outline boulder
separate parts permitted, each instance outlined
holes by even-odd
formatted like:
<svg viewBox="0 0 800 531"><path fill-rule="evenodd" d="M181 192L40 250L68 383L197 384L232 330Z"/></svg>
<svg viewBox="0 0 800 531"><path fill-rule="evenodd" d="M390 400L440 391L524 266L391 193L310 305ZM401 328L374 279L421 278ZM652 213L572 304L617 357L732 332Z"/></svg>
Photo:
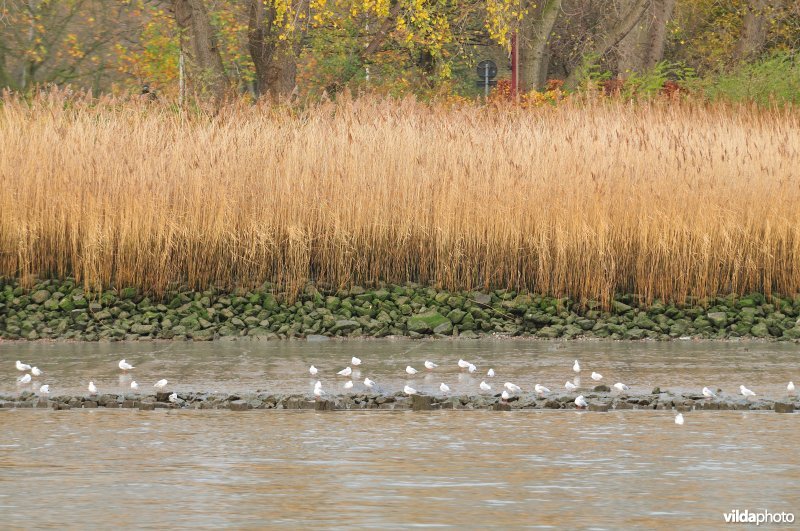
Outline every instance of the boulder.
<svg viewBox="0 0 800 531"><path fill-rule="evenodd" d="M441 333L448 333L452 331L452 323L444 316L435 311L426 312L414 315L407 320L407 329L411 332L415 332L420 334L431 333L436 329L445 330L449 332L438 332Z"/></svg>
<svg viewBox="0 0 800 531"><path fill-rule="evenodd" d="M412 395L411 400L412 411L426 411L432 409L432 397L425 395Z"/></svg>
<svg viewBox="0 0 800 531"><path fill-rule="evenodd" d="M230 402L229 407L231 411L245 411L250 409L250 404L245 400L240 399Z"/></svg>
<svg viewBox="0 0 800 531"><path fill-rule="evenodd" d="M38 290L31 295L31 301L36 304L41 304L48 300L51 294L48 290L42 289Z"/></svg>
<svg viewBox="0 0 800 531"><path fill-rule="evenodd" d="M714 327L719 328L724 328L727 324L728 319L726 312L711 312L706 315L707 319Z"/></svg>
<svg viewBox="0 0 800 531"><path fill-rule="evenodd" d="M351 320L337 320L334 325L330 330L332 333L343 332L349 332L361 326L357 321Z"/></svg>

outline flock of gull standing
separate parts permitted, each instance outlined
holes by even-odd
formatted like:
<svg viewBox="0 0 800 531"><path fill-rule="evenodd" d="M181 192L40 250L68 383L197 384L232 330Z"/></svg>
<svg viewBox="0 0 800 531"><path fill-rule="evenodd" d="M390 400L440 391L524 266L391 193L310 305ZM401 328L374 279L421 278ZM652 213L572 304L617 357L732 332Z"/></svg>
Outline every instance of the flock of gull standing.
<svg viewBox="0 0 800 531"><path fill-rule="evenodd" d="M50 395L50 384L39 385L33 378L42 376L43 371L37 367L16 360L16 370L26 373L16 379L19 386L31 384L35 389L38 385L38 393L43 396ZM336 373L338 376L349 378L360 376L359 367L363 361L353 355L348 366ZM506 401L523 390L520 386L508 381L503 384L501 400ZM578 388L581 369L579 361L575 360L572 369L576 376L575 381L566 381L564 386L567 392L573 392ZM492 391L492 386L485 380L496 376L494 369L489 368L484 379L478 384L482 393ZM460 358L457 366L471 374L477 372L477 366ZM540 398L552 392L551 390L537 382L534 386L534 391ZM327 393L323 390L321 380L316 380L313 390L314 397L318 399ZM573 400L577 409L585 409L588 404L583 395L579 395ZM119 368L124 374L136 368L123 359L118 362ZM365 377L362 384L369 390L380 390L374 380ZM612 387L621 394L626 393L630 387L621 382L617 382ZM740 384L740 393L746 398L755 397L756 393ZM162 391L168 384L168 379L161 379L152 386L158 391ZM409 396L419 394L416 389L407 384L403 387L403 393ZM703 387L702 393L705 398L711 399L717 396L709 387ZM94 382L90 381L87 387L90 397L99 394ZM424 364L425 370L434 371L439 365L427 359ZM409 377L421 372L409 365L405 367L405 372ZM442 381L438 387L442 394L447 395L450 391L450 387ZM352 378L343 384L344 391L350 391L355 387ZM317 378L320 370L312 364L308 371L311 376ZM604 377L593 370L590 378L595 382L600 382ZM795 384L790 381L786 388L790 396L795 394ZM675 418L676 424L682 425L684 421L683 415L679 412ZM174 391L168 398L170 402L177 403L179 398ZM135 380L130 382L130 388L134 391L138 391L139 385Z"/></svg>
<svg viewBox="0 0 800 531"><path fill-rule="evenodd" d="M582 369L578 360L575 360L572 369L576 376L574 381L566 381L564 386L567 392L573 392L578 389L580 374ZM513 395L523 392L519 386L511 382L505 382L500 396L502 401L508 401ZM362 364L362 360L354 356L351 360L350 365L337 372L338 376L349 378L355 375L354 367L358 367ZM457 363L459 368L472 374L477 371L477 366L460 358ZM534 392L541 398L552 391L537 382L534 386ZM574 400L575 408L582 409L588 408L588 403L583 395L578 395ZM314 385L314 395L318 400L325 394L321 380L317 380ZM617 382L612 387L622 395L629 390L629 386L621 382ZM746 398L755 397L756 393L740 384L740 393ZM702 389L703 396L707 399L717 398L716 394L707 386ZM403 393L410 396L419 393L416 389L407 384L403 387ZM478 386L482 392L488 392L492 390L492 386L483 379ZM427 359L424 363L425 370L434 371L439 365ZM375 388L376 382L366 377L363 383L366 388L371 390ZM450 387L445 383L441 381L439 389L442 394L447 395L450 391ZM421 372L409 365L405 369L406 375L413 376ZM592 371L590 378L595 382L600 382L604 377L599 373ZM315 378L319 376L319 369L312 364L309 369L309 374ZM355 382L351 379L343 384L343 388L347 391L353 389ZM787 391L790 396L795 395L795 384L790 381L787 386ZM674 419L676 424L683 425L684 421L683 415L679 412ZM493 368L489 368L486 374L487 378L492 378L497 375Z"/></svg>
<svg viewBox="0 0 800 531"><path fill-rule="evenodd" d="M18 385L25 385L31 383L35 389L38 385L38 393L42 396L46 396L50 394L50 384L39 385L36 381L32 383L32 377L38 377L42 375L43 371L37 367L26 364L17 359L15 368L20 371L27 373L17 378ZM122 358L117 365L124 374L136 368ZM98 388L93 381L89 381L87 388L90 396L95 396L99 394ZM158 391L162 391L168 384L168 379L161 379L152 386ZM134 391L138 391L140 386L134 379L130 383L130 389ZM169 397L170 402L176 403L178 400L177 393L172 393Z"/></svg>

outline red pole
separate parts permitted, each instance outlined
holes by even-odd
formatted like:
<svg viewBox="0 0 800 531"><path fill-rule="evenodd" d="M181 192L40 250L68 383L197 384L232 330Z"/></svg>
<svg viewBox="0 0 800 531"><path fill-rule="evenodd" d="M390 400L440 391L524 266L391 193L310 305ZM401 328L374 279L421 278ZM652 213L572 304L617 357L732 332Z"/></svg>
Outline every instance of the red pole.
<svg viewBox="0 0 800 531"><path fill-rule="evenodd" d="M517 34L516 32L511 35L511 68L512 72L511 77L511 93L517 103L519 100L519 55Z"/></svg>

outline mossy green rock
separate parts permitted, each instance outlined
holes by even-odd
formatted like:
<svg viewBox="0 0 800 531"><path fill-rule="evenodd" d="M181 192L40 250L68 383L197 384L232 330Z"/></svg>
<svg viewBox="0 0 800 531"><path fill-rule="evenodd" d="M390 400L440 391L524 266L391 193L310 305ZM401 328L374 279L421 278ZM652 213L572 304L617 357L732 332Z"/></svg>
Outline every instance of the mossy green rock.
<svg viewBox="0 0 800 531"><path fill-rule="evenodd" d="M446 323L450 324L452 331L452 324L447 318L436 311L430 311L411 316L408 320L407 325L407 329L412 332L420 333L420 334L433 332L438 327Z"/></svg>
<svg viewBox="0 0 800 531"><path fill-rule="evenodd" d="M71 298L67 297L65 297L59 302L58 307L63 311L70 311L74 309L75 309L75 305Z"/></svg>
<svg viewBox="0 0 800 531"><path fill-rule="evenodd" d="M462 310L458 309L453 309L448 313L446 317L451 323L456 324L461 323L467 313Z"/></svg>
<svg viewBox="0 0 800 531"><path fill-rule="evenodd" d="M707 314L707 318L710 323L717 328L721 328L727 325L728 318L725 312L720 311L718 312L711 312Z"/></svg>
<svg viewBox="0 0 800 531"><path fill-rule="evenodd" d="M800 339L800 325L795 326L795 327L788 329L784 331L783 337L794 340Z"/></svg>
<svg viewBox="0 0 800 531"><path fill-rule="evenodd" d="M131 333L142 335L148 335L152 333L155 329L155 325L141 324L133 324L130 329Z"/></svg>
<svg viewBox="0 0 800 531"><path fill-rule="evenodd" d="M119 298L125 300L129 299L133 299L137 294L137 289L132 287L127 287L120 290Z"/></svg>
<svg viewBox="0 0 800 531"><path fill-rule="evenodd" d="M434 328L433 329L433 333L439 335L451 335L453 331L454 327L451 321L447 320Z"/></svg>
<svg viewBox="0 0 800 531"><path fill-rule="evenodd" d="M196 341L209 341L213 339L215 334L213 329L202 329L191 332L191 338Z"/></svg>
<svg viewBox="0 0 800 531"><path fill-rule="evenodd" d="M625 339L635 340L639 340L643 339L646 335L646 331L640 328L632 328L627 330L622 334Z"/></svg>
<svg viewBox="0 0 800 531"><path fill-rule="evenodd" d="M48 300L51 295L49 291L44 289L42 289L33 293L30 298L33 303L37 304L41 304Z"/></svg>
<svg viewBox="0 0 800 531"><path fill-rule="evenodd" d="M535 333L539 337L551 339L557 338L561 336L561 330L555 327L551 327L547 326L549 327L544 327Z"/></svg>
<svg viewBox="0 0 800 531"><path fill-rule="evenodd" d="M613 311L617 314L624 314L634 309L629 305L619 301L612 301L612 307Z"/></svg>
<svg viewBox="0 0 800 531"><path fill-rule="evenodd" d="M355 329L360 327L360 325L357 321L345 319L346 320L337 320L334 325L331 329L331 332L335 333L340 332L349 332Z"/></svg>
<svg viewBox="0 0 800 531"><path fill-rule="evenodd" d="M767 324L762 322L763 323L758 323L753 326L750 331L751 335L755 337L762 338L768 337L770 334Z"/></svg>

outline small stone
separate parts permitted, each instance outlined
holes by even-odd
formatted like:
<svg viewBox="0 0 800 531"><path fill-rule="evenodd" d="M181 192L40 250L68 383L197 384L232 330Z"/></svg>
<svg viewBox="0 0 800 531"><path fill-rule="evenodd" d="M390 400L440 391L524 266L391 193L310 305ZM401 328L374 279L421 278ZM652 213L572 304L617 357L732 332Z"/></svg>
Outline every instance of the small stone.
<svg viewBox="0 0 800 531"><path fill-rule="evenodd" d="M162 392L160 391L156 393L156 401L159 402L169 402L169 396L172 394L169 392Z"/></svg>
<svg viewBox="0 0 800 531"><path fill-rule="evenodd" d="M36 304L41 304L50 298L51 293L47 290L43 289L35 292L31 295L31 301Z"/></svg>
<svg viewBox="0 0 800 531"><path fill-rule="evenodd" d="M335 402L332 400L317 400L315 403L315 411L335 411Z"/></svg>
<svg viewBox="0 0 800 531"><path fill-rule="evenodd" d="M496 411L511 411L511 405L507 402L502 401L498 401L498 402L494 404L493 409Z"/></svg>
<svg viewBox="0 0 800 531"><path fill-rule="evenodd" d="M609 405L607 404L590 403L588 407L589 412L590 411L597 412L608 412L609 410Z"/></svg>
<svg viewBox="0 0 800 531"><path fill-rule="evenodd" d="M411 399L412 411L426 411L432 409L432 397L424 395L412 395Z"/></svg>
<svg viewBox="0 0 800 531"><path fill-rule="evenodd" d="M241 399L230 402L229 407L231 411L245 411L250 409L250 404L244 400Z"/></svg>
<svg viewBox="0 0 800 531"><path fill-rule="evenodd" d="M724 312L711 312L706 315L709 322L717 328L722 328L726 326L727 322L727 314Z"/></svg>
<svg viewBox="0 0 800 531"><path fill-rule="evenodd" d="M98 407L98 403L94 401L84 401L82 405L83 408L96 408Z"/></svg>
<svg viewBox="0 0 800 531"><path fill-rule="evenodd" d="M139 410L142 411L154 411L155 409L155 402L142 402L140 403L139 404Z"/></svg>
<svg viewBox="0 0 800 531"><path fill-rule="evenodd" d="M609 392L611 391L610 387L604 384L594 386L593 391L596 392Z"/></svg>
<svg viewBox="0 0 800 531"><path fill-rule="evenodd" d="M774 404L774 411L777 413L793 413L795 409L794 404L790 403L776 402Z"/></svg>

